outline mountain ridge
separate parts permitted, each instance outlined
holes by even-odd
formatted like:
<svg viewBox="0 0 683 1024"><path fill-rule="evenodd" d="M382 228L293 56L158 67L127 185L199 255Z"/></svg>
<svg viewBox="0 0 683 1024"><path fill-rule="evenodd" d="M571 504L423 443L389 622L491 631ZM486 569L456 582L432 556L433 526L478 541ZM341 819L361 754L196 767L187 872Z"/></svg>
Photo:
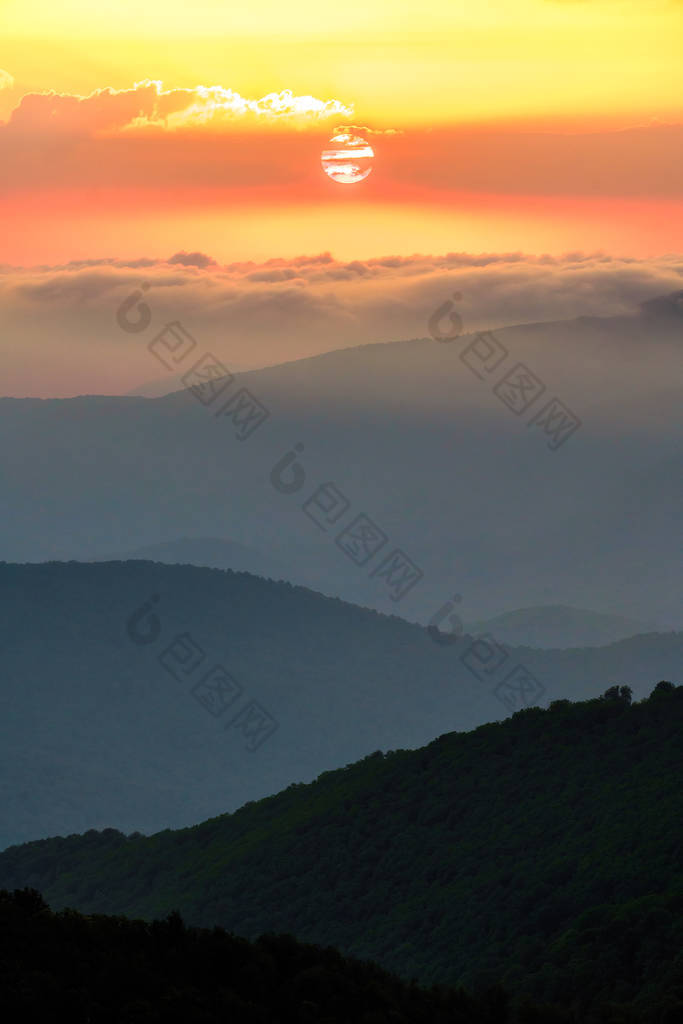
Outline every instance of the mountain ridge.
<svg viewBox="0 0 683 1024"><path fill-rule="evenodd" d="M248 938L269 930L288 931L305 941L332 943L344 954L374 959L384 967L425 984L456 984L475 989L499 983L514 996L565 1006L577 1021L593 1020L599 1004L611 1004L618 1020L675 1020L673 1005L683 1006L683 964L679 956L683 884L679 826L683 811L680 772L683 756L683 687L660 681L647 699L634 704L627 689L612 686L602 697L579 703L555 700L548 709L530 708L467 733L446 733L419 750L377 751L360 761L188 829L128 838L112 830L26 844L0 853L0 886L39 885L54 907L73 906L87 913L126 913L151 918L176 907L191 924L231 927ZM655 1016L654 1006L671 1005L671 1018Z"/></svg>
<svg viewBox="0 0 683 1024"><path fill-rule="evenodd" d="M508 367L523 362L539 379L547 397L556 394L584 424L555 452L541 430L502 401L498 377L473 372L470 334L450 345L418 340L347 349L238 376L232 389L247 388L269 413L259 428L240 442L229 418L215 416L223 398L206 407L187 391L156 399L96 398L0 401L0 468L6 481L1 557L14 562L100 557L102 552L124 552L177 536L228 536L240 544L274 552L292 580L302 579L323 592L385 611L393 606L380 578L363 573L340 552L333 531L310 522L302 507L329 480L349 504L339 529L363 513L387 536L386 551L401 549L421 571L422 579L401 600L401 615L426 623L455 591L463 596L462 616L468 621L489 618L501 608L553 604L611 608L618 614L676 628L671 611L681 605L680 579L672 558L678 538L683 423L675 384L681 374L680 339L674 319L634 316L494 330ZM301 492L278 492L271 480L274 467L299 444L303 480Z"/></svg>
<svg viewBox="0 0 683 1024"><path fill-rule="evenodd" d="M592 696L606 681L630 685L639 698L653 677L673 677L683 660L683 632L645 635L604 647L556 651L521 648L496 653L497 672L490 672L492 647L474 647L473 638L445 636L446 644L436 643L422 626L307 589L226 570L143 562L0 564L0 632L4 670L0 682L0 847L23 839L106 826L149 832L221 813L358 758L379 747L418 747L447 729L465 730L506 717L519 701L535 702ZM261 708L262 740L255 750L246 715ZM542 689L523 693L504 680L514 672L513 679L535 679ZM143 632L156 615L159 635ZM190 650L195 660L183 668L182 659ZM219 666L210 683L202 681Z"/></svg>

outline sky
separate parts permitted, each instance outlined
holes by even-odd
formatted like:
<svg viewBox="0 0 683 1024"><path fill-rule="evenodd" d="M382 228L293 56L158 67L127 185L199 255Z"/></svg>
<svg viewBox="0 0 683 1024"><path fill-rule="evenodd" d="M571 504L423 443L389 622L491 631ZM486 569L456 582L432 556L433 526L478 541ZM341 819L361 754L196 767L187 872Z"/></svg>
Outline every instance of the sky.
<svg viewBox="0 0 683 1024"><path fill-rule="evenodd" d="M111 377L74 371L75 348L63 339L50 372L22 365L22 344L38 344L35 325L50 306L56 330L73 335L78 312L93 330L93 273L119 275L124 289L141 259L170 294L178 288L176 254L201 253L205 265L179 264L213 298L235 284L232 266L253 263L250 273L271 274L274 260L286 261L288 276L269 284L290 314L303 295L314 305L315 294L296 268L327 253L336 267L382 259L420 257L434 267L448 254L522 255L530 268L548 255L565 268L600 253L622 268L649 261L648 280L679 274L683 218L683 3L678 0L448 0L418 4L401 0L351 0L343 5L265 0L245 8L216 0L135 0L62 0L3 0L0 53L0 302L15 333L4 342L6 394L69 394L79 387L100 391ZM363 182L342 185L323 174L319 154L343 128L367 139L375 153L372 173ZM230 356L249 366L311 353L322 322L313 317L288 344L267 342L257 324ZM380 323L357 315L335 337L345 344L389 336L396 319ZM136 386L141 368L124 362L115 375L116 387ZM325 304L346 305L348 292L328 282ZM365 274L364 309L374 301L375 275ZM68 293L73 304L66 319L58 307Z"/></svg>

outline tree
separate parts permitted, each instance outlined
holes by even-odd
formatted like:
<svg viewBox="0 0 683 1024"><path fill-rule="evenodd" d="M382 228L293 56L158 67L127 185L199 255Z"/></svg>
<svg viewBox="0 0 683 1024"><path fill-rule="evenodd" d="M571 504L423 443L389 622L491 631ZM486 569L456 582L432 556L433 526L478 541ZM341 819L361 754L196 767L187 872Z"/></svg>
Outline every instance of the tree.
<svg viewBox="0 0 683 1024"><path fill-rule="evenodd" d="M606 701L615 700L619 700L630 705L632 698L632 689L628 686L623 686L613 685L607 689L600 699Z"/></svg>
<svg viewBox="0 0 683 1024"><path fill-rule="evenodd" d="M663 681L658 682L651 695L651 698L658 698L663 696L667 696L675 691L675 686L669 681Z"/></svg>

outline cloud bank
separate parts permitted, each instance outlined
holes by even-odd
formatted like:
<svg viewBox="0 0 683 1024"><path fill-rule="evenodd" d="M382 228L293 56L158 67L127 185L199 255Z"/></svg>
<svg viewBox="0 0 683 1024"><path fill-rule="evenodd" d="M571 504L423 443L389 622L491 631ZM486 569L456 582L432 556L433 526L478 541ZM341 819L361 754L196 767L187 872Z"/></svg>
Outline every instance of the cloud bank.
<svg viewBox="0 0 683 1024"><path fill-rule="evenodd" d="M94 136L125 132L163 131L168 132L197 129L225 130L237 122L305 124L321 122L333 117L347 117L353 114L353 107L335 99L324 100L308 95L295 96L289 88L254 99L246 98L230 88L199 85L192 89L164 89L162 81L144 80L127 89L102 88L86 96L53 92L30 93L23 96L4 127L12 131L45 135L75 135ZM4 73L0 71L0 89Z"/></svg>
<svg viewBox="0 0 683 1024"><path fill-rule="evenodd" d="M642 303L683 288L683 256L651 260L617 259L601 254L569 254L562 258L532 257L519 253L392 256L343 262L328 254L219 265L209 254L179 252L164 260L142 257L127 260L106 258L31 268L0 267L0 307L5 325L0 344L4 395L66 396L82 393L127 393L142 382L166 374L146 349L149 341L170 321L179 320L202 345L229 366L262 366L313 355L332 349L428 336L428 317L457 291L463 296L456 304L467 332L521 323L634 313ZM152 323L144 334L125 334L116 323L117 308L144 283Z"/></svg>

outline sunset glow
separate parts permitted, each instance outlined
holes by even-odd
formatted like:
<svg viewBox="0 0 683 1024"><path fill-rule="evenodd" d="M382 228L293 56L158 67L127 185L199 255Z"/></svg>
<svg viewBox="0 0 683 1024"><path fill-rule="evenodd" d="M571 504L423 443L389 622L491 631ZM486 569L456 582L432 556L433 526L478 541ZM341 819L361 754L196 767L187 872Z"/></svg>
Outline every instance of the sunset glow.
<svg viewBox="0 0 683 1024"><path fill-rule="evenodd" d="M81 253L99 236L100 217L111 220L112 189L119 194L114 230L106 236L118 255L133 244L139 227L163 220L162 232L181 237L186 219L196 209L231 219L248 205L257 223L271 221L270 250L289 252L289 221L295 216L308 245L321 251L345 246L333 203L351 199L328 191L314 164L335 129L367 130L375 155L374 172L352 200L364 203L363 224L355 224L359 244L385 220L392 226L383 245L400 250L427 209L421 249L475 245L506 245L505 215L499 236L482 220L480 196L494 195L495 210L506 207L505 195L535 197L550 213L547 232L530 223L526 243L535 251L576 245L576 219L565 212L577 203L585 212L598 194L608 200L585 244L592 247L606 226L605 243L639 253L673 246L681 225L682 92L683 5L675 2L570 3L559 0L496 0L494 4L352 2L337 10L302 1L286 8L268 0L256 10L238 10L217 0L194 3L190 19L184 2L102 3L68 0L57 8L41 0L9 0L3 6L4 44L0 59L1 203L6 226L0 245L0 260L39 262L61 247L40 228L46 218L55 224L68 208L73 219L69 242ZM642 204L652 198L652 229L644 231L638 214L626 230L621 216L608 226L620 202ZM658 226L662 204L669 205L663 229ZM20 209L24 230L11 230Z"/></svg>
<svg viewBox="0 0 683 1024"><path fill-rule="evenodd" d="M95 8L84 0L66 0L58 8L42 0L7 0L3 5L4 42L0 55L0 264L10 267L51 267L103 259L164 260L179 252L198 252L218 264L329 254L342 261L422 254L522 252L532 258L604 252L617 259L649 259L680 252L683 229L683 62L683 3L661 0L645 5L627 0L496 0L492 3L352 1L339 9L301 1L285 7L267 0L256 9L237 9L221 0L197 0L190 14L185 2L103 2ZM352 154L338 139L361 139Z"/></svg>

